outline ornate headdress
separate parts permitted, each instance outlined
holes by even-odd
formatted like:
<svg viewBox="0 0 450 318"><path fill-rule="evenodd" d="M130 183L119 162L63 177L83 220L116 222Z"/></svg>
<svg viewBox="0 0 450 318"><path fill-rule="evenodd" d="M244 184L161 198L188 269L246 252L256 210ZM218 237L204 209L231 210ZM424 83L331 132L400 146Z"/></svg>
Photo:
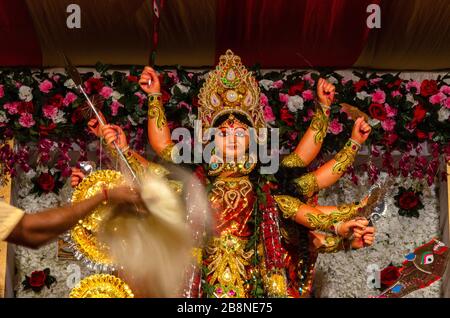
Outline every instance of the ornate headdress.
<svg viewBox="0 0 450 318"><path fill-rule="evenodd" d="M257 82L250 72L242 65L240 57L234 54L231 50L227 50L225 55L220 56L219 63L215 70L209 72L207 79L200 91L199 96L199 118L201 119L203 130L214 127L216 120L224 114L242 114L247 118L255 129L266 128L266 124L264 120L262 106L260 102L260 90Z"/></svg>

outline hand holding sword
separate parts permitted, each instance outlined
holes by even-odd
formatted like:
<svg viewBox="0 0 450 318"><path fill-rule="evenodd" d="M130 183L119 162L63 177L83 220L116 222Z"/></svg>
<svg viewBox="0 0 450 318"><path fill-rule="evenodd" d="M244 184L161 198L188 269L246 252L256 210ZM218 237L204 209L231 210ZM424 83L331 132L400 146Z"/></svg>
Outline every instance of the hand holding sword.
<svg viewBox="0 0 450 318"><path fill-rule="evenodd" d="M77 88L83 95L92 111L95 115L100 126L102 127L106 125L106 122L104 118L99 112L87 94L83 86L83 82L80 74L76 68L72 64L66 55L62 54L64 58L66 71L69 76L74 82ZM139 183L139 179L138 179L136 174L127 160L120 146L117 141L114 141L113 144L118 154L120 159L122 160L129 171L132 177L135 182Z"/></svg>

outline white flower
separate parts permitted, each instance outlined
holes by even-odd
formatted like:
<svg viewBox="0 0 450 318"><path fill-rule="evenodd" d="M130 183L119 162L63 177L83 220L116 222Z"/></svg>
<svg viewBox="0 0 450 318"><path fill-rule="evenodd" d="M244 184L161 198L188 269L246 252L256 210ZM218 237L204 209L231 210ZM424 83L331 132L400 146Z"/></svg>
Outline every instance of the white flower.
<svg viewBox="0 0 450 318"><path fill-rule="evenodd" d="M291 112L295 112L299 110L302 110L304 106L304 102L303 98L297 95L293 95L295 96L290 96L287 105L288 107Z"/></svg>
<svg viewBox="0 0 450 318"><path fill-rule="evenodd" d="M4 111L0 111L0 123L6 123L10 120L7 117L5 112Z"/></svg>
<svg viewBox="0 0 450 318"><path fill-rule="evenodd" d="M369 118L369 125L373 127L374 126L378 125L380 122L378 119Z"/></svg>
<svg viewBox="0 0 450 318"><path fill-rule="evenodd" d="M273 83L273 81L265 79L259 81L259 85L263 87L265 90L269 90L271 87Z"/></svg>
<svg viewBox="0 0 450 318"><path fill-rule="evenodd" d="M171 90L171 94L174 95L175 93L175 87L177 87L180 91L181 93L185 94L189 92L189 87L186 86L180 83L178 83L172 87Z"/></svg>
<svg viewBox="0 0 450 318"><path fill-rule="evenodd" d="M415 98L414 100L413 94L406 94L406 101L410 102L414 104L416 103Z"/></svg>
<svg viewBox="0 0 450 318"><path fill-rule="evenodd" d="M72 89L76 87L75 83L74 82L72 79L69 79L65 81L64 86L70 89Z"/></svg>
<svg viewBox="0 0 450 318"><path fill-rule="evenodd" d="M33 99L32 90L30 87L24 85L19 88L19 98L24 101L26 102L30 102Z"/></svg>
<svg viewBox="0 0 450 318"><path fill-rule="evenodd" d="M118 101L122 96L123 98L123 94L121 94L117 91L113 91L112 96L111 94L113 101Z"/></svg>
<svg viewBox="0 0 450 318"><path fill-rule="evenodd" d="M63 111L59 110L58 110L57 114L52 119L55 124L62 123L66 123L67 121L67 119L65 117L65 113Z"/></svg>
<svg viewBox="0 0 450 318"><path fill-rule="evenodd" d="M358 99L364 100L369 97L370 97L372 96L365 91L360 91L362 92L357 92L357 94L356 94Z"/></svg>
<svg viewBox="0 0 450 318"><path fill-rule="evenodd" d="M48 167L42 166L43 165L38 165L36 168L36 172L41 173L48 173ZM53 150L53 147L52 148Z"/></svg>
<svg viewBox="0 0 450 318"><path fill-rule="evenodd" d="M448 120L448 119L450 115L450 110L444 107L440 107L442 108L438 111L438 119L440 122L444 122L444 121Z"/></svg>
<svg viewBox="0 0 450 318"><path fill-rule="evenodd" d="M137 123L132 119L130 115L127 116L127 117L129 121L133 126L137 126Z"/></svg>

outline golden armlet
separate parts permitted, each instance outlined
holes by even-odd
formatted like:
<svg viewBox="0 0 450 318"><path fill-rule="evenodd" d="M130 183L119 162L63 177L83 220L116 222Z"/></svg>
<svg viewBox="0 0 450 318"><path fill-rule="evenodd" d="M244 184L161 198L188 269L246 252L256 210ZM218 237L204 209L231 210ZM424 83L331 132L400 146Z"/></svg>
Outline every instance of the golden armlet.
<svg viewBox="0 0 450 318"><path fill-rule="evenodd" d="M173 161L172 152L175 145L172 143L168 145L161 151L160 156L163 160L165 160L169 162L175 162Z"/></svg>
<svg viewBox="0 0 450 318"><path fill-rule="evenodd" d="M343 148L336 154L334 158L336 162L332 169L333 174L343 174L353 163L355 159L357 153L360 149L361 145L352 139L349 139Z"/></svg>
<svg viewBox="0 0 450 318"><path fill-rule="evenodd" d="M312 119L311 123L310 128L316 132L314 136L314 140L316 144L321 143L322 143L325 137L327 132L329 119L328 117L323 110L322 107L317 107L317 109ZM325 111L329 112L329 109Z"/></svg>
<svg viewBox="0 0 450 318"><path fill-rule="evenodd" d="M334 216L330 214L320 213L308 213L304 216L306 216L308 222L311 229L316 230L332 232L336 232L336 227L340 221Z"/></svg>
<svg viewBox="0 0 450 318"><path fill-rule="evenodd" d="M167 122L163 107L162 100L162 95L160 94L149 94L148 97L148 117L151 119L156 119L157 128L160 129L164 126L166 126Z"/></svg>
<svg viewBox="0 0 450 318"><path fill-rule="evenodd" d="M312 195L320 190L318 185L316 175L312 172L306 174L299 178L294 179L293 182L296 186L299 192L300 193L305 196L308 197L312 196Z"/></svg>
<svg viewBox="0 0 450 318"><path fill-rule="evenodd" d="M345 204L338 206L337 205L337 210L330 213L329 215L333 217L336 221L341 222L346 222L358 216L360 205L359 203L353 203L349 204Z"/></svg>
<svg viewBox="0 0 450 318"><path fill-rule="evenodd" d="M293 152L287 156L283 158L282 163L281 161L282 166L289 168L302 168L307 166L301 158L296 152Z"/></svg>
<svg viewBox="0 0 450 318"><path fill-rule="evenodd" d="M286 195L275 195L274 198L279 207L282 212L284 218L289 219L294 219L299 209L304 203L302 202L297 198Z"/></svg>
<svg viewBox="0 0 450 318"><path fill-rule="evenodd" d="M322 253L334 253L343 250L350 250L350 242L347 240L343 238L337 236L333 236L329 235L331 236L326 236L325 241L322 246L320 246L317 250L317 252Z"/></svg>

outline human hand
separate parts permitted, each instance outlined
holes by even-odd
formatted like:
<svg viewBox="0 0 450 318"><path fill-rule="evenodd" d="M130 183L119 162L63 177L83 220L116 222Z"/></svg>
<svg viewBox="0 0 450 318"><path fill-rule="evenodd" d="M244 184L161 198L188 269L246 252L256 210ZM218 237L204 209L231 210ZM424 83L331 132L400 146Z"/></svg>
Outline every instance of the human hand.
<svg viewBox="0 0 450 318"><path fill-rule="evenodd" d="M341 223L338 227L336 233L340 236L345 238L349 238L352 234L362 236L362 234L366 229L369 222L367 219L363 218L358 218L360 219L356 219Z"/></svg>
<svg viewBox="0 0 450 318"><path fill-rule="evenodd" d="M375 237L375 228L373 227L368 227L361 233L357 234L355 232L354 237L351 242L351 245L353 249L358 249L369 246L373 245Z"/></svg>
<svg viewBox="0 0 450 318"><path fill-rule="evenodd" d="M120 127L116 125L103 125L100 130L101 130L101 134L105 140L106 142L111 148L114 147L114 143L116 143L118 147L122 150L126 149L128 146L127 140L126 136L121 127Z"/></svg>
<svg viewBox="0 0 450 318"><path fill-rule="evenodd" d="M82 169L75 168L72 168L71 181L71 186L74 188L78 186L78 185L85 177L84 173L80 170Z"/></svg>

